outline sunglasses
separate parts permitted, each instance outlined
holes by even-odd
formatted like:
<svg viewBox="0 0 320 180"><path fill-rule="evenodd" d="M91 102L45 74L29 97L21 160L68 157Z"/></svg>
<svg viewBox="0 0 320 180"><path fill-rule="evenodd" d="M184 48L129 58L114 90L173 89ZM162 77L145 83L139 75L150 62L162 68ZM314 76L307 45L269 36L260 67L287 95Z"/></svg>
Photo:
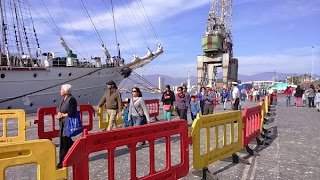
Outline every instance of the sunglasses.
<svg viewBox="0 0 320 180"><path fill-rule="evenodd" d="M180 91L182 90L177 90Z"/></svg>
<svg viewBox="0 0 320 180"><path fill-rule="evenodd" d="M138 92L136 91L132 90L134 91L131 92Z"/></svg>

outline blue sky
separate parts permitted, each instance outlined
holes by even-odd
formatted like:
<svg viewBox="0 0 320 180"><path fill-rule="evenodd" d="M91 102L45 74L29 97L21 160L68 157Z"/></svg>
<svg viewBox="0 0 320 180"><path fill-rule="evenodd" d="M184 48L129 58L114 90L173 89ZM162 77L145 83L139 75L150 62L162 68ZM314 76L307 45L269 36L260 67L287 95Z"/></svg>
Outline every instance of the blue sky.
<svg viewBox="0 0 320 180"><path fill-rule="evenodd" d="M239 74L251 75L257 73L274 71L288 73L310 73L312 69L312 46L314 46L315 73L320 75L320 22L320 0L263 0L235 0L233 4L233 29L234 55L239 61ZM196 56L202 54L201 39L205 31L206 21L210 7L211 0L199 0L195 1L185 0L164 1L160 0L142 0L145 8L165 52L147 66L137 71L143 74L164 74L172 76L185 77L189 70L191 75L196 75ZM129 41L129 45L117 27L118 37L123 55L127 61L131 61L134 52L140 57L146 54L148 45L154 52L157 47L157 42L142 8L140 0L115 0L115 19ZM101 49L101 43L80 5L80 0L63 1L63 6L77 35L76 37L64 13L58 0L44 1L49 9L54 20L65 39L77 50L79 56L103 56ZM83 0L104 42L112 55L116 55L116 46L112 21L112 17L109 12L110 8L110 0L95 0L87 1ZM32 11L39 37L41 46L43 51L59 51L60 56L66 55L59 42L59 37ZM33 0L29 2L45 17L45 12L41 7L38 0ZM78 39L81 43L85 50L82 49Z"/></svg>

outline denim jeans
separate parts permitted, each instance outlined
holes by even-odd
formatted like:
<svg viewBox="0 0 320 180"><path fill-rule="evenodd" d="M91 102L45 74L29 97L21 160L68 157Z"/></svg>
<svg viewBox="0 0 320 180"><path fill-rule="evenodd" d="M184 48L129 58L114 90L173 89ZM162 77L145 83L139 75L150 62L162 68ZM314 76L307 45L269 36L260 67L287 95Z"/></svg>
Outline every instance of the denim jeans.
<svg viewBox="0 0 320 180"><path fill-rule="evenodd" d="M292 96L288 95L286 97L286 103L287 107L291 105L290 104L291 97Z"/></svg>
<svg viewBox="0 0 320 180"><path fill-rule="evenodd" d="M309 107L314 107L314 97L308 97Z"/></svg>
<svg viewBox="0 0 320 180"><path fill-rule="evenodd" d="M198 113L193 114L191 111L191 115L192 121L196 118L197 114Z"/></svg>
<svg viewBox="0 0 320 180"><path fill-rule="evenodd" d="M132 116L133 126L137 126L141 125L141 120L142 120L140 116Z"/></svg>

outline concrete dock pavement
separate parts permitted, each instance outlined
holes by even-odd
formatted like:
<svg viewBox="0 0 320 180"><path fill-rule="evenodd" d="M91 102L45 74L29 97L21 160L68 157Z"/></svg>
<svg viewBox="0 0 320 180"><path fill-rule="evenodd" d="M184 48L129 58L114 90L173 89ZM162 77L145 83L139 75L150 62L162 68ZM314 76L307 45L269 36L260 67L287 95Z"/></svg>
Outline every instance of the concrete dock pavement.
<svg viewBox="0 0 320 180"><path fill-rule="evenodd" d="M232 162L230 157L214 163L208 166L208 171L207 179L215 179L213 178L232 180L237 179L241 180L248 179L319 179L320 175L320 167L319 163L320 157L319 147L320 141L320 128L319 124L320 120L320 113L314 108L303 107L299 108L292 106L286 107L284 97L280 96L278 102L274 116L268 118L272 123L264 125L270 131L269 135L271 138L266 141L269 145L260 146L258 149L255 143L248 145L257 151L258 155L250 156L244 149L236 154L250 162L250 166L242 162L236 164ZM90 179L107 179L108 174L107 155L106 151L95 152L89 155L90 164L89 162ZM130 179L130 159L129 148L124 146L116 149L115 154L115 179ZM32 164L22 166L10 167L6 169L6 179L14 180L19 179L36 179L36 164ZM136 148L137 154L137 176L141 177L149 173L149 144ZM158 139L155 144L155 152L156 170L160 170L166 168L164 139ZM180 141L178 136L171 136L172 165L180 163ZM189 146L189 155L190 159L189 166L189 174L181 179L192 180L201 179L202 171L194 171L192 164L192 146ZM32 125L27 128L27 139L32 140L37 139L37 126L33 124L33 120L36 119L36 114L27 114L27 120L32 121ZM102 131L98 127L98 119L96 115L94 119L93 129L90 133ZM10 121L8 126L9 134L13 134L17 133L14 123ZM231 107L229 102L226 110L224 110L220 103L214 113L230 111ZM242 108L256 106L258 102L249 102L247 101L242 103ZM72 169L70 166L69 171L69 179L72 179ZM163 114L160 112L159 121L164 121ZM53 142L58 145L60 140L54 137ZM189 115L188 123L191 127L192 121ZM172 120L179 119L175 115ZM57 146L57 159L58 155L59 146ZM49 124L49 119L44 120ZM46 129L51 127L46 125Z"/></svg>

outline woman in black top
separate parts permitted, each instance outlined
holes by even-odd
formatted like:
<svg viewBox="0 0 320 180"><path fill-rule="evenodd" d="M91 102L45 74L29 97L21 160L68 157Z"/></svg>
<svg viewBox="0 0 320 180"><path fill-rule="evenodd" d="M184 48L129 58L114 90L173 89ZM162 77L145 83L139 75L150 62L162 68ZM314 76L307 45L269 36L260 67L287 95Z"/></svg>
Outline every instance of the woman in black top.
<svg viewBox="0 0 320 180"><path fill-rule="evenodd" d="M62 168L62 163L67 153L71 146L72 146L73 142L71 138L66 136L66 125L68 117L73 117L74 114L77 110L77 102L75 98L71 95L71 85L67 84L65 84L61 86L61 88L60 92L63 97L58 110L58 114L56 118L57 119L59 120L60 131L59 133L60 145L59 158L59 162L57 166L57 168Z"/></svg>
<svg viewBox="0 0 320 180"><path fill-rule="evenodd" d="M299 84L296 89L295 98L296 96L296 107L301 107L301 102L302 96L304 92L304 90L300 88Z"/></svg>
<svg viewBox="0 0 320 180"><path fill-rule="evenodd" d="M167 121L171 121L171 116L173 109L173 102L175 101L175 97L174 93L170 90L170 86L168 85L166 85L166 89L162 96L161 101L163 102L164 110L163 108L164 114L164 116ZM165 105L168 109L165 110ZM169 107L171 108L168 108Z"/></svg>

